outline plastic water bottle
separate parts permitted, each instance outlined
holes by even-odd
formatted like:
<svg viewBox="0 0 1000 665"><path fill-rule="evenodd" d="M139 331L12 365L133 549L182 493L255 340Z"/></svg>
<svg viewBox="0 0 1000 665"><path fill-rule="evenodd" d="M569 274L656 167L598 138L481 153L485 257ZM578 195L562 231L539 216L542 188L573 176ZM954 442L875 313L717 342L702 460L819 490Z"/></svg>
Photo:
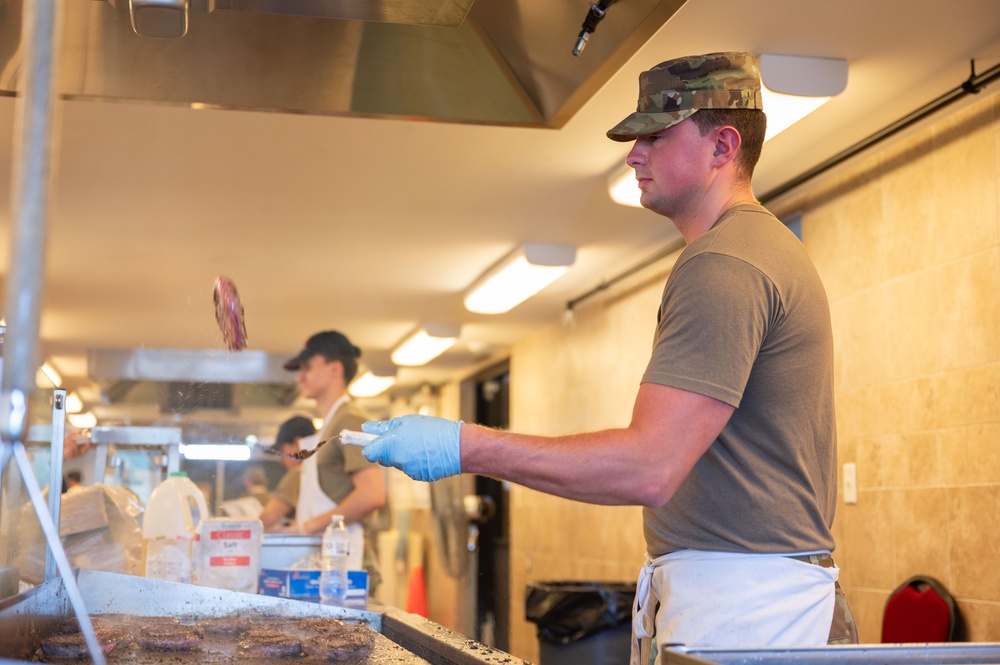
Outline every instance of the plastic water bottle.
<svg viewBox="0 0 1000 665"><path fill-rule="evenodd" d="M320 597L321 603L343 605L346 601L348 586L348 559L350 552L350 538L342 515L333 515L331 523L326 529L322 542L322 566L320 580Z"/></svg>

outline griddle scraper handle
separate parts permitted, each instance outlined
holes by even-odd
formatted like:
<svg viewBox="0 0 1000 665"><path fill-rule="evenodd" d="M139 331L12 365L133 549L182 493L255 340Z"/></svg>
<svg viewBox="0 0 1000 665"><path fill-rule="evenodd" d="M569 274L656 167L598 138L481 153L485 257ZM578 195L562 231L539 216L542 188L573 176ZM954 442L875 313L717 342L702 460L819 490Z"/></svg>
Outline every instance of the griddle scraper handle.
<svg viewBox="0 0 1000 665"><path fill-rule="evenodd" d="M378 437L379 435L344 429L340 431L339 438L340 442L343 444L359 446L363 446Z"/></svg>

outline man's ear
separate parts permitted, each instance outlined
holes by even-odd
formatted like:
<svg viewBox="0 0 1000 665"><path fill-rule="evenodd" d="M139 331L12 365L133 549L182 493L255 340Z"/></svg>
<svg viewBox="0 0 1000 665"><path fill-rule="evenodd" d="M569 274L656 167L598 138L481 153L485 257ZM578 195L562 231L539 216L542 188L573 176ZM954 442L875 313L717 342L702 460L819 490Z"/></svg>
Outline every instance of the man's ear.
<svg viewBox="0 0 1000 665"><path fill-rule="evenodd" d="M713 155L716 159L718 166L734 160L737 152L741 145L742 140L740 134L734 127L726 125L718 128L715 134L715 147Z"/></svg>
<svg viewBox="0 0 1000 665"><path fill-rule="evenodd" d="M335 376L339 376L342 378L344 375L344 369L343 362L339 359L324 360Z"/></svg>

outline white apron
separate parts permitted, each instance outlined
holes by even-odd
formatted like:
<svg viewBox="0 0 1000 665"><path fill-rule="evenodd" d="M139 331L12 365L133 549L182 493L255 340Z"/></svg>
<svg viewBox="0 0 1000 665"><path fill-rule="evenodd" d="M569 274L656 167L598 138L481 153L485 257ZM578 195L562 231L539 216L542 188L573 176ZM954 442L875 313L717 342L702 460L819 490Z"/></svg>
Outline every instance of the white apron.
<svg viewBox="0 0 1000 665"><path fill-rule="evenodd" d="M840 568L828 568L784 556L691 551L686 550L668 554L653 560L648 558L639 576L633 615L633 640L631 665L647 665L654 622L657 645L679 644L691 647L755 647L822 646L827 645L835 607L835 585ZM657 611L656 604L662 597L668 600ZM658 650L657 663L663 662L662 647Z"/></svg>
<svg viewBox="0 0 1000 665"><path fill-rule="evenodd" d="M301 523L323 513L334 510L338 504L325 495L319 483L317 459L315 455L303 460L301 467L301 475L299 495L296 507L296 520ZM362 523L354 523L347 526L350 537L350 550L348 562L348 570L363 570L364 530ZM311 450L319 443L320 432L300 439L300 450ZM338 400L327 415L326 422L330 420L343 400ZM335 441L325 445L341 445Z"/></svg>

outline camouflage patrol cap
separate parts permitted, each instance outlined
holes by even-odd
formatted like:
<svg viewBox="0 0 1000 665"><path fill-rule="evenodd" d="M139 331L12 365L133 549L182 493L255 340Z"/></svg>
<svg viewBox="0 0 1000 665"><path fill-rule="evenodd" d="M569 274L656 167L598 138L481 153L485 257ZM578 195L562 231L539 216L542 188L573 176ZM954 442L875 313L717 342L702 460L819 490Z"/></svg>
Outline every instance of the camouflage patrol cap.
<svg viewBox="0 0 1000 665"><path fill-rule="evenodd" d="M760 74L756 59L751 54L735 52L719 52L668 60L639 75L640 89L637 110L606 133L608 137L617 141L631 141L637 137L663 130L691 116L699 109L737 108L762 109Z"/></svg>

